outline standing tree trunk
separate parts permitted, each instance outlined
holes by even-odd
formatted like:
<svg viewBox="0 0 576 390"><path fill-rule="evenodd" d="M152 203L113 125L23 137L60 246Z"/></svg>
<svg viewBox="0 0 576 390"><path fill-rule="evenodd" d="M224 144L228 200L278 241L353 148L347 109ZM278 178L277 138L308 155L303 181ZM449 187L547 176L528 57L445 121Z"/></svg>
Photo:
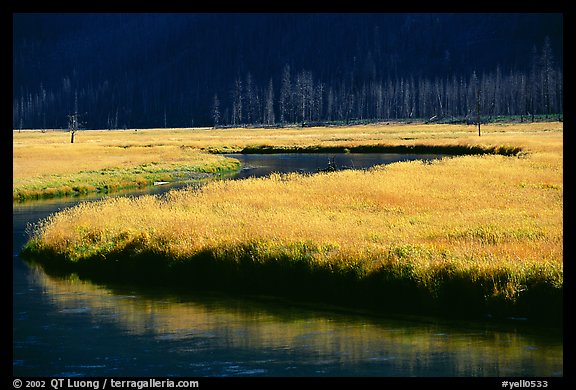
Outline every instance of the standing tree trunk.
<svg viewBox="0 0 576 390"><path fill-rule="evenodd" d="M220 122L221 113L220 112L220 102L217 94L214 95L214 96L212 112L212 115L214 123L214 128L216 128L219 126Z"/></svg>
<svg viewBox="0 0 576 390"><path fill-rule="evenodd" d="M477 77L476 72L473 72L472 79L472 86L475 90L476 120L478 128L478 136L481 136L481 114L480 116L481 110L481 83L479 78Z"/></svg>
<svg viewBox="0 0 576 390"><path fill-rule="evenodd" d="M480 88L477 89L476 104L477 123L478 129L478 136L481 136L481 125L480 106L481 108L480 97L481 93Z"/></svg>
<svg viewBox="0 0 576 390"><path fill-rule="evenodd" d="M70 115L68 115L68 128L71 133L71 143L74 143L74 137L76 132L80 127L78 109L78 102L77 93L75 93L74 110L74 114Z"/></svg>
<svg viewBox="0 0 576 390"><path fill-rule="evenodd" d="M76 113L72 115L68 115L68 128L71 134L71 143L74 143L74 140L75 134L79 128L78 118L78 114Z"/></svg>

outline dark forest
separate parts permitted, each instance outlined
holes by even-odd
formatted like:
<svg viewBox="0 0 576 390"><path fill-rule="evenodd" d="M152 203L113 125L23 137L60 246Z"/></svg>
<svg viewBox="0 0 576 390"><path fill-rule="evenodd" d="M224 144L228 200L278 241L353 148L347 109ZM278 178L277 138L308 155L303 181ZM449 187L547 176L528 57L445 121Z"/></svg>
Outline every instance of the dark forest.
<svg viewBox="0 0 576 390"><path fill-rule="evenodd" d="M563 19L561 14L172 14L30 14L13 14L13 128L66 128L70 114L79 113L84 128L101 129L211 126L275 126L323 123L353 123L389 120L474 121L478 110L485 121L498 116L520 116L522 120L531 120L535 114L559 119L563 111Z"/></svg>

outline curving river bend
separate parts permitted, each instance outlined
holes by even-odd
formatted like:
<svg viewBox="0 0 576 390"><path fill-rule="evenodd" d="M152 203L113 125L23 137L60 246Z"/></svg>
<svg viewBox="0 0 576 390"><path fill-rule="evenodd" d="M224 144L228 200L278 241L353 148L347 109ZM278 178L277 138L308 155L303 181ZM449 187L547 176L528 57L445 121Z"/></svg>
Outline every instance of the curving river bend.
<svg viewBox="0 0 576 390"><path fill-rule="evenodd" d="M138 289L129 286L99 285L70 276L54 277L24 263L18 254L27 237L26 225L86 198L30 202L13 205L13 376L314 376L423 376L542 377L563 376L563 343L561 333L527 328L521 322L508 324L449 322L428 318L385 318L327 307L308 306L270 297L233 296L210 292L187 295ZM275 171L313 172L325 168L329 160L338 167L362 168L403 158L414 159L422 156L358 155L319 155L239 155L245 168L236 177L259 176ZM147 191L165 191L168 187L160 186Z"/></svg>

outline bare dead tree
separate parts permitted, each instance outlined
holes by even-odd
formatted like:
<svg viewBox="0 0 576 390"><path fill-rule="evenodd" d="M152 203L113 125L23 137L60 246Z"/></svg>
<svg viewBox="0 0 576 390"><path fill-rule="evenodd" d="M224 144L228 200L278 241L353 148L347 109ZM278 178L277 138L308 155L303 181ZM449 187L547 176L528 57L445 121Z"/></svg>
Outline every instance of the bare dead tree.
<svg viewBox="0 0 576 390"><path fill-rule="evenodd" d="M78 112L77 94L75 94L75 103L74 114L69 115L67 116L68 120L68 130L70 131L71 135L71 143L74 143L74 138L77 131L82 127L82 123L80 120L80 115Z"/></svg>
<svg viewBox="0 0 576 390"><path fill-rule="evenodd" d="M268 125L272 125L275 123L274 104L274 96L273 83L272 78L270 78L266 94L266 98L264 114L264 122Z"/></svg>
<svg viewBox="0 0 576 390"><path fill-rule="evenodd" d="M480 117L481 109L481 84L479 79L474 71L472 75L471 86L473 89L473 93L475 97L476 120L478 128L478 135L481 136L481 115Z"/></svg>
<svg viewBox="0 0 576 390"><path fill-rule="evenodd" d="M221 117L220 106L220 102L217 94L215 94L213 100L212 115L214 123L214 128L216 128L219 126Z"/></svg>
<svg viewBox="0 0 576 390"><path fill-rule="evenodd" d="M71 143L74 143L74 138L76 133L79 129L80 125L79 124L79 114L77 113L73 113L75 114L68 115L68 129L71 134Z"/></svg>
<svg viewBox="0 0 576 390"><path fill-rule="evenodd" d="M81 120L81 114L78 113L78 94L75 94L74 99L74 114L67 115L68 119L68 130L70 133L70 143L73 144L74 142L74 137L76 134L76 132L82 128L84 124Z"/></svg>

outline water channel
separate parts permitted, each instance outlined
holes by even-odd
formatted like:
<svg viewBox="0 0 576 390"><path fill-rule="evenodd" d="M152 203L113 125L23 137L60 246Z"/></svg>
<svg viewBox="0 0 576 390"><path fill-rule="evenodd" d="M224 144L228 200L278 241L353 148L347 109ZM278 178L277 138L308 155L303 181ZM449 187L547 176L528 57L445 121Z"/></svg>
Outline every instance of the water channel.
<svg viewBox="0 0 576 390"><path fill-rule="evenodd" d="M255 296L232 296L209 291L187 295L116 285L98 285L71 275L66 277L49 276L43 270L24 263L19 257L19 252L27 237L26 226L54 212L94 197L78 199L48 200L13 204L13 376L184 376L188 377L253 376L356 376L396 377L413 376L549 377L563 376L563 341L560 333L507 324L451 322L430 318L389 316L385 317L336 308L306 305L271 297ZM338 167L366 168L371 165L389 162L390 156L250 155L239 156L245 168L236 176L262 175L275 171L313 172L325 168L329 160ZM158 186L146 192L164 192L168 186Z"/></svg>

